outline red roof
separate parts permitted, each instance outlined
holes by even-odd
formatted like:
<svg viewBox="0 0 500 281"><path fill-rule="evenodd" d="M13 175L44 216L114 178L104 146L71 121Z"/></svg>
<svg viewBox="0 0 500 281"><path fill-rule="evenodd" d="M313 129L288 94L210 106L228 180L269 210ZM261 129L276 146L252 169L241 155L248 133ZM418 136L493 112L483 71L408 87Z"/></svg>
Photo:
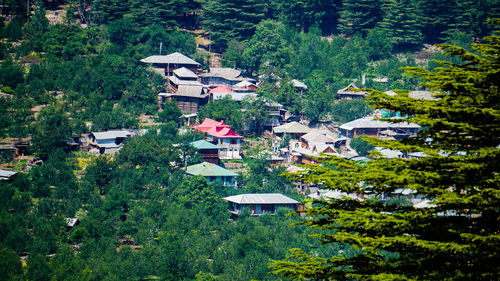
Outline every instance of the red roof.
<svg viewBox="0 0 500 281"><path fill-rule="evenodd" d="M199 125L194 126L193 128L201 132L203 132L211 136L219 138L243 138L242 136L237 133L233 131L229 125L225 124L223 120L219 121L216 121L208 118L204 118L206 119Z"/></svg>
<svg viewBox="0 0 500 281"><path fill-rule="evenodd" d="M223 86L219 86L215 88L214 88L209 91L209 94L216 93L232 93L233 91L227 87Z"/></svg>

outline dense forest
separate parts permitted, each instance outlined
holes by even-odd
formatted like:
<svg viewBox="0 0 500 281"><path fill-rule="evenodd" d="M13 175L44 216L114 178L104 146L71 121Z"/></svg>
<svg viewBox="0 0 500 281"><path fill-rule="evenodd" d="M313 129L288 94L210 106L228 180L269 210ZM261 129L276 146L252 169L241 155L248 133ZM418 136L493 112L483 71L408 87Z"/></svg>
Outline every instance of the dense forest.
<svg viewBox="0 0 500 281"><path fill-rule="evenodd" d="M246 171L238 178L239 188L235 189L208 182L202 177L187 177L181 166L202 162L188 142L204 138L198 133L178 134L178 108L171 103L158 110L157 95L165 89L165 79L148 69L139 60L151 55L180 52L200 62L205 70L211 66L211 56L217 53L223 66L240 68L246 75L262 78L259 96L281 103L294 113L302 112L311 122L328 121L343 123L365 115L372 109L360 99L334 102L337 91L356 80L360 87L362 75L368 77L364 87L384 91L392 89L418 90L423 79L403 73L399 68L409 66L437 67L430 59L442 59L446 56L432 44L448 42L472 51L471 44L492 33L493 27L485 22L487 18L500 17L500 6L497 0L410 0L321 0L317 1L251 0L137 0L129 1L107 0L30 1L2 0L1 5L0 30L0 139L30 139L32 144L25 152L44 162L26 171L25 164L2 154L1 163L12 163L20 171L12 181L0 181L0 280L269 280L282 278L268 273L270 261L286 258L288 248L300 248L311 256L353 255L358 251L344 243L320 244L309 235L314 231L302 225L291 228L291 224L304 222L306 217L285 215L291 210L281 208L276 214L253 217L246 211L233 221L222 197L239 193L280 192L298 200L304 199L288 178L282 176L284 168L270 168L267 159L244 157ZM102 130L141 127L140 115L153 116L157 122L144 136L130 138L115 157L95 156L68 150L68 139L79 134ZM200 107L199 118L225 119L235 130L259 137L265 118L261 99L236 103L228 98ZM299 79L309 86L303 97L295 94L291 79ZM49 22L47 15L60 10L58 22ZM79 224L68 228L66 218L78 218ZM388 77L388 83L374 83L376 77ZM199 43L200 36L209 41L210 47Z"/></svg>

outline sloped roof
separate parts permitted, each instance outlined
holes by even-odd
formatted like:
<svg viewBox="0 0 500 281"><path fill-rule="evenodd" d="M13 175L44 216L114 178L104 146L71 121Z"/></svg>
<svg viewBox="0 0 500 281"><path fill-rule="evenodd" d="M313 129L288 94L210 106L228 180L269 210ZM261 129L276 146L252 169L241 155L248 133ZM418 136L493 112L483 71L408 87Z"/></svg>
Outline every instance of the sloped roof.
<svg viewBox="0 0 500 281"><path fill-rule="evenodd" d="M200 65L199 63L181 53L177 52L175 52L168 55L156 55L150 56L144 59L141 59L141 62L146 63L167 64L179 64L196 65Z"/></svg>
<svg viewBox="0 0 500 281"><path fill-rule="evenodd" d="M219 138L243 138L242 136L237 133L233 131L229 125L225 124L223 120L219 121L216 121L209 118L205 118L205 120L200 124L193 127L195 129L201 132L203 132L211 136Z"/></svg>
<svg viewBox="0 0 500 281"><path fill-rule="evenodd" d="M182 67L173 71L178 77L187 78L198 78L198 77L195 73L188 69L184 67Z"/></svg>
<svg viewBox="0 0 500 281"><path fill-rule="evenodd" d="M360 118L350 122L344 124L340 126L341 129L348 130L352 130L356 128L420 128L419 124L405 122L393 123L385 121L378 120L374 120L373 117L363 117L365 118Z"/></svg>
<svg viewBox="0 0 500 281"><path fill-rule="evenodd" d="M218 149L220 148L216 145L205 140L200 140L192 142L190 144L197 149Z"/></svg>
<svg viewBox="0 0 500 281"><path fill-rule="evenodd" d="M198 86L202 86L202 84L200 82L191 80L187 80L179 79L177 76L173 75L168 77L170 81L176 85L185 85Z"/></svg>
<svg viewBox="0 0 500 281"><path fill-rule="evenodd" d="M92 132L92 133L97 140L114 139L119 138L123 138L134 135L135 134L127 130L109 130L111 131L99 132Z"/></svg>
<svg viewBox="0 0 500 281"><path fill-rule="evenodd" d="M410 91L408 94L408 96L415 99L428 100L438 100L438 98L436 98L432 95L437 94L435 93L427 91ZM393 96L397 95L397 93L391 90L386 92L385 93L391 96Z"/></svg>
<svg viewBox="0 0 500 281"><path fill-rule="evenodd" d="M232 93L233 91L227 87L223 86L219 86L214 88L209 91L210 94L217 93Z"/></svg>
<svg viewBox="0 0 500 281"><path fill-rule="evenodd" d="M346 87L337 91L338 94L341 95L356 95L363 96L367 95L367 92L363 91L354 91L349 89L351 88L356 89L360 89L353 83L351 83Z"/></svg>
<svg viewBox="0 0 500 281"><path fill-rule="evenodd" d="M203 90L203 87L199 85L179 85L176 93L169 94L172 96L181 96L199 98L204 98L208 96Z"/></svg>
<svg viewBox="0 0 500 281"><path fill-rule="evenodd" d="M278 193L263 193L261 194L243 194L231 196L223 198L226 201L244 205L245 204L298 204L299 202L282 194Z"/></svg>
<svg viewBox="0 0 500 281"><path fill-rule="evenodd" d="M287 123L280 126L274 127L273 130L274 133L302 133L306 134L312 130L308 127L304 125L294 121L294 122Z"/></svg>
<svg viewBox="0 0 500 281"><path fill-rule="evenodd" d="M225 68L220 67L216 68L210 68L210 70L208 73L204 73L199 76L204 77L216 77L221 78L232 81L242 81L247 80L254 81L254 79L250 78L241 77L241 71L236 69L230 68Z"/></svg>
<svg viewBox="0 0 500 281"><path fill-rule="evenodd" d="M299 88L306 89L308 88L306 84L302 82L295 79L292 79L292 83L295 88Z"/></svg>
<svg viewBox="0 0 500 281"><path fill-rule="evenodd" d="M235 87L242 88L246 88L250 86L255 86L255 87L257 86L253 83L247 80L244 80L234 85Z"/></svg>
<svg viewBox="0 0 500 281"><path fill-rule="evenodd" d="M308 142L323 143L332 143L338 140L337 135L330 131L326 130L313 129L306 134L302 136L303 139Z"/></svg>
<svg viewBox="0 0 500 281"><path fill-rule="evenodd" d="M16 174L18 173L14 171L11 171L0 169L0 178L9 178L15 175Z"/></svg>
<svg viewBox="0 0 500 281"><path fill-rule="evenodd" d="M203 163L192 165L187 167L185 172L191 175L212 176L238 176L238 174L228 170L215 164L214 164L207 162L203 162Z"/></svg>

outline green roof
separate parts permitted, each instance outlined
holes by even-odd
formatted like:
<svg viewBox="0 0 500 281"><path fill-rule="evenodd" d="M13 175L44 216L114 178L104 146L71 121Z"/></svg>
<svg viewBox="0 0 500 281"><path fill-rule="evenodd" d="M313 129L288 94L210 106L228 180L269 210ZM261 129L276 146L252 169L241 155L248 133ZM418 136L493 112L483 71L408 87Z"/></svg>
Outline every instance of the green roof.
<svg viewBox="0 0 500 281"><path fill-rule="evenodd" d="M220 148L216 145L204 140L200 140L192 142L190 144L197 149L218 149Z"/></svg>
<svg viewBox="0 0 500 281"><path fill-rule="evenodd" d="M186 172L191 175L213 176L238 176L238 174L230 171L224 168L214 164L206 162L204 162L199 164L193 165L187 167Z"/></svg>

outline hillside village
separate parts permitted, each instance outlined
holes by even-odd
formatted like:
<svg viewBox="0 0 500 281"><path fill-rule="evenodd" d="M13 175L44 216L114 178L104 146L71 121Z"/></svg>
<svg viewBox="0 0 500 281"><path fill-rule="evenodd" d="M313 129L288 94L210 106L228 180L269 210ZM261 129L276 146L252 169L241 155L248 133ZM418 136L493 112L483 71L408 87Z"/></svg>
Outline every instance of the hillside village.
<svg viewBox="0 0 500 281"><path fill-rule="evenodd" d="M94 1L46 0L42 1L5 1L0 4L0 280L456 280L496 280L498 250L499 159L498 94L498 21L500 10L495 1L374 0L350 1L213 0L193 1Z"/></svg>

